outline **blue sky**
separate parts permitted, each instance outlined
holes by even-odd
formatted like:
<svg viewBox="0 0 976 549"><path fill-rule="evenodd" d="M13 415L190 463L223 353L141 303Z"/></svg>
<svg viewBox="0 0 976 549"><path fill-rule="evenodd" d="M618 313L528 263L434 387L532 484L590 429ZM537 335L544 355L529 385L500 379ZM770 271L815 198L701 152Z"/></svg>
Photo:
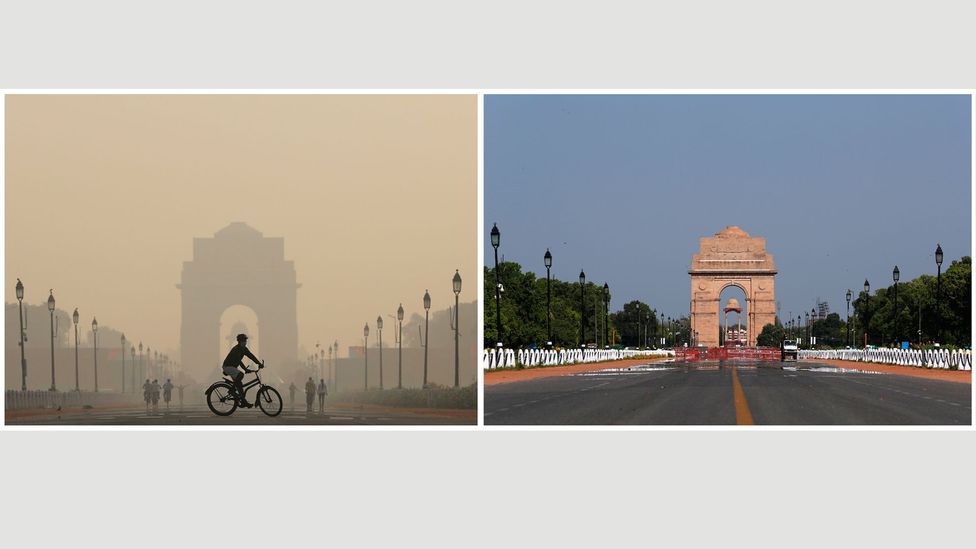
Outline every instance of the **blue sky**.
<svg viewBox="0 0 976 549"><path fill-rule="evenodd" d="M935 271L934 249L940 241L948 262L971 253L971 98L963 95L642 95L487 95L484 104L485 265L494 265L488 233L495 222L503 234L499 254L544 277L543 254L548 246L553 254L553 276L575 281L581 268L593 282L608 282L613 293L612 310L636 298L672 316L687 315L690 283L687 271L699 237L710 235L735 224L754 236L763 236L777 266L776 292L782 313L810 310L818 297L829 302L832 310L844 314L846 288L859 289L866 277L876 289L891 283L891 270L897 263L903 281Z"/></svg>

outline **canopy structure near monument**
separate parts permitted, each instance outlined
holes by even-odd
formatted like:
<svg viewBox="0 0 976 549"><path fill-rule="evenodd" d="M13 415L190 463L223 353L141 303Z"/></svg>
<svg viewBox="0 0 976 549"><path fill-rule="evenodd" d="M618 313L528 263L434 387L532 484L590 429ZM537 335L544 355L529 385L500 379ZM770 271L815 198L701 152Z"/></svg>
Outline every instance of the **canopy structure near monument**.
<svg viewBox="0 0 976 549"><path fill-rule="evenodd" d="M177 285L182 294L181 325L181 343L182 365L186 372L201 382L219 376L222 359L230 347L220 340L220 321L222 313L231 306L244 305L253 310L257 317L262 359L269 365L283 365L297 360L298 337L297 322L297 279L293 261L285 261L283 237L264 237L262 233L242 222L234 222L214 234L213 238L193 238L193 261L184 262L181 283Z"/></svg>
<svg viewBox="0 0 976 549"><path fill-rule="evenodd" d="M723 290L731 286L739 287L744 293L746 301L748 346L755 346L757 337L763 326L775 322L774 278L777 273L772 256L766 253L766 238L753 237L738 227L730 226L712 236L700 238L700 251L693 256L689 274L691 278L691 293L690 316L692 337L695 345L717 347L720 343L720 297Z"/></svg>

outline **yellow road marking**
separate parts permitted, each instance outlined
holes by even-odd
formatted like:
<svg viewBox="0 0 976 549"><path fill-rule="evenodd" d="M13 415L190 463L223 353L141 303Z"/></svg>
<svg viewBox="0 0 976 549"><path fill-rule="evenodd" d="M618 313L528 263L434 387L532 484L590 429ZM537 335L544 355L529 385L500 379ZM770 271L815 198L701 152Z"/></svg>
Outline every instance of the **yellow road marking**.
<svg viewBox="0 0 976 549"><path fill-rule="evenodd" d="M737 375L737 369L732 367L732 378L734 402L736 417L736 421L737 425L753 425L754 423L745 395Z"/></svg>

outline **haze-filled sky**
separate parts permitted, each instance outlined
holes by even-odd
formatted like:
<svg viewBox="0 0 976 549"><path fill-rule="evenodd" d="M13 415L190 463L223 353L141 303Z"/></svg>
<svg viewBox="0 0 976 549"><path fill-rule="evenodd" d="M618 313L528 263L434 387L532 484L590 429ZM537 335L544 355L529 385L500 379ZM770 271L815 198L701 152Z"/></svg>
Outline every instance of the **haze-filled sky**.
<svg viewBox="0 0 976 549"><path fill-rule="evenodd" d="M6 209L5 301L15 303L14 286L18 277L25 283L28 303L42 303L52 287L60 309L78 308L86 324L94 313L101 323L162 350L179 348L180 279L183 262L191 260L193 237L209 237L233 221L242 221L269 237L284 237L285 259L294 261L297 272L299 343L307 349L338 339L342 357L349 345L361 345L363 323L394 312L401 301L407 317L422 312L422 296L428 288L436 311L454 304L451 279L458 268L465 282L460 301L476 299L477 177L477 105L475 96L447 95L13 95L6 100Z"/></svg>
<svg viewBox="0 0 976 549"><path fill-rule="evenodd" d="M859 290L867 277L875 289L892 284L891 271L898 264L903 282L925 273L935 275L934 249L940 241L948 263L971 252L971 100L969 96L848 95L556 96L487 95L485 99L484 261L491 266L495 258L487 237L494 221L502 232L499 254L544 277L543 254L551 248L554 277L573 282L583 268L589 280L611 286L611 311L636 298L674 317L688 314L690 295L689 265L700 239L735 224L753 236L764 236L777 267L776 294L783 315L810 310L819 297L844 316L846 289ZM741 292L723 294L723 303L729 297L743 298Z"/></svg>

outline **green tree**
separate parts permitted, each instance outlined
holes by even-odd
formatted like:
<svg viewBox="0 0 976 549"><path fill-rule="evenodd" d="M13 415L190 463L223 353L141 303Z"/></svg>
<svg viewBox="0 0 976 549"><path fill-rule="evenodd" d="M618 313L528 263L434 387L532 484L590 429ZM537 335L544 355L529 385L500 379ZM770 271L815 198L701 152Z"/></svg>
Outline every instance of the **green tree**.
<svg viewBox="0 0 976 549"><path fill-rule="evenodd" d="M649 342L654 340L653 336L658 324L656 314L649 305L636 300L625 304L622 309L610 314L611 326L615 328L618 335L617 344L630 347L643 346L645 337Z"/></svg>
<svg viewBox="0 0 976 549"><path fill-rule="evenodd" d="M786 330L778 323L776 324L766 324L760 333L757 338L757 345L763 347L779 347L781 342L786 338Z"/></svg>

